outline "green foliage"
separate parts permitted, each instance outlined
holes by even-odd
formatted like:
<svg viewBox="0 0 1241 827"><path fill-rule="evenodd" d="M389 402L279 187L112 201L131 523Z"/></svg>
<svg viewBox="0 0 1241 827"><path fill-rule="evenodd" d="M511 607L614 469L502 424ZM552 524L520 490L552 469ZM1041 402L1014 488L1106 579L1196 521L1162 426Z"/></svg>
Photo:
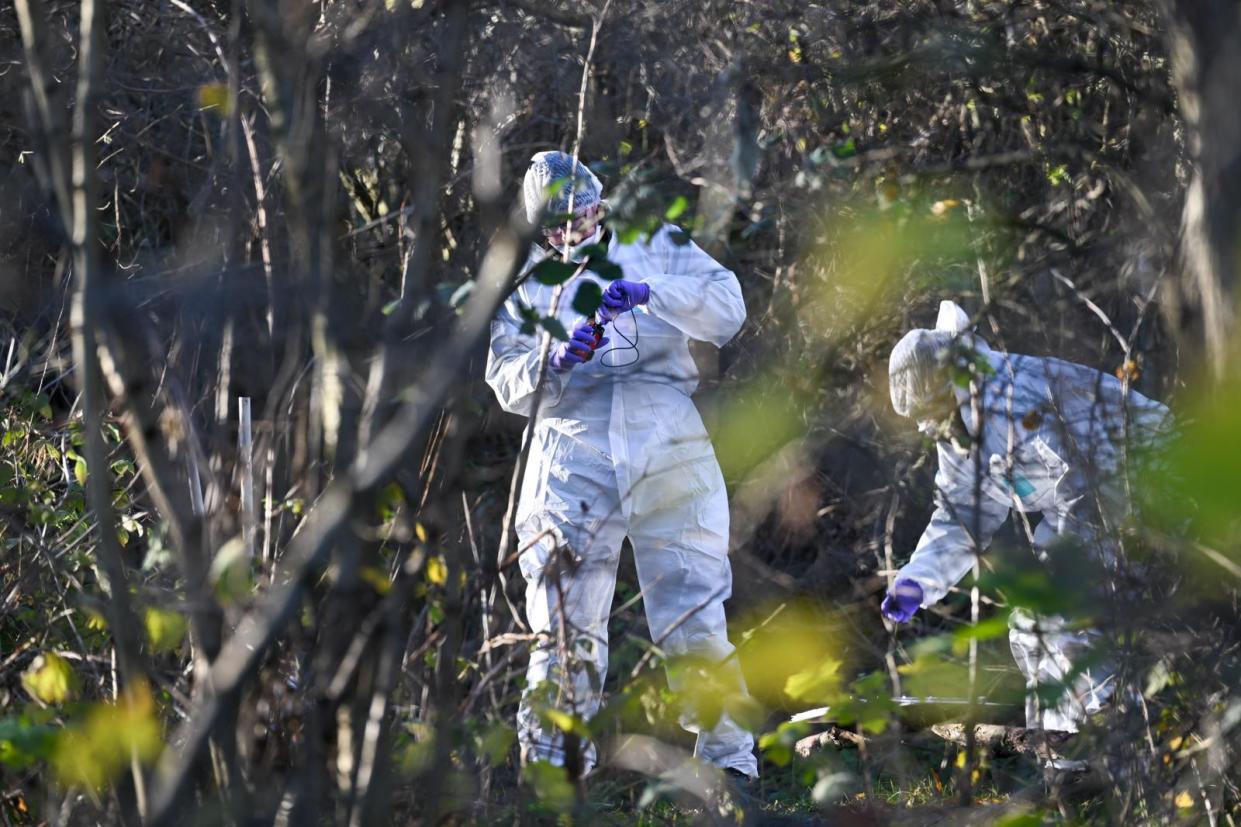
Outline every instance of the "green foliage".
<svg viewBox="0 0 1241 827"><path fill-rule="evenodd" d="M38 713L32 712L0 719L0 764L11 770L22 770L39 761L46 760L51 754L55 741L57 728L43 721Z"/></svg>
<svg viewBox="0 0 1241 827"><path fill-rule="evenodd" d="M1237 541L1240 520L1235 493L1241 490L1241 384L1233 382L1187 404L1180 415L1181 429L1166 450L1166 456L1152 457L1156 462L1147 473L1146 508L1166 532L1182 533L1185 522L1190 521L1193 533L1236 563L1241 563ZM1213 581L1219 570L1207 560L1195 565L1208 574L1203 582Z"/></svg>
<svg viewBox="0 0 1241 827"><path fill-rule="evenodd" d="M776 730L765 733L758 738L758 747L767 760L778 766L787 766L792 760L794 753L794 746L798 740L808 734L809 726L803 723L784 722L779 725Z"/></svg>
<svg viewBox="0 0 1241 827"><path fill-rule="evenodd" d="M540 324L544 327L553 338L562 341L569 341L569 335L562 322L557 318L550 316L545 316L540 320Z"/></svg>
<svg viewBox="0 0 1241 827"><path fill-rule="evenodd" d="M594 315L598 309L602 300L603 289L594 281L583 281L578 287L573 299L572 306L577 313L588 317Z"/></svg>
<svg viewBox="0 0 1241 827"><path fill-rule="evenodd" d="M492 765L500 765L509 754L516 743L516 732L510 727L504 724L496 722L489 725L480 733L475 736L475 747L478 754L485 757Z"/></svg>
<svg viewBox="0 0 1241 827"><path fill-rule="evenodd" d="M184 615L179 612L161 609L156 607L148 607L145 613L144 622L148 641L152 651L158 653L175 651L181 644L185 636L187 625Z"/></svg>
<svg viewBox="0 0 1241 827"><path fill-rule="evenodd" d="M554 258L546 258L539 262L530 272L531 277L542 284L553 286L564 283L578 272L580 265L564 262Z"/></svg>
<svg viewBox="0 0 1241 827"><path fill-rule="evenodd" d="M569 810L575 802L575 792L564 767L557 766L547 761L534 761L523 767L522 773L523 781L531 786L539 800L543 805L555 811L562 812Z"/></svg>
<svg viewBox="0 0 1241 827"><path fill-rule="evenodd" d="M125 691L117 702L89 705L81 717L58 734L50 760L61 783L97 791L101 790L135 761L151 763L163 749L162 728L151 693L144 684L136 684Z"/></svg>
<svg viewBox="0 0 1241 827"><path fill-rule="evenodd" d="M241 537L233 537L218 549L212 560L209 572L209 576L217 598L225 605L242 602L247 598L251 591L253 580L249 556L245 545Z"/></svg>

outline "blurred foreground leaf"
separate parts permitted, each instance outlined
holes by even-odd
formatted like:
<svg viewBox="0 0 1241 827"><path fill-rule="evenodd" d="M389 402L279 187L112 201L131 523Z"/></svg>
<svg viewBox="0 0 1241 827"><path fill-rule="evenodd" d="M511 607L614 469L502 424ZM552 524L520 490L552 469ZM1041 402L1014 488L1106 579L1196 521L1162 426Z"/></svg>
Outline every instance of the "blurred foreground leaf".
<svg viewBox="0 0 1241 827"><path fill-rule="evenodd" d="M574 791L564 767L556 766L547 761L536 761L526 765L523 769L523 778L534 790L541 803L550 808L559 811L566 811L574 804Z"/></svg>
<svg viewBox="0 0 1241 827"><path fill-rule="evenodd" d="M48 756L55 741L55 728L46 724L37 723L26 715L0 719L0 763L11 769L20 770Z"/></svg>
<svg viewBox="0 0 1241 827"><path fill-rule="evenodd" d="M157 757L163 747L161 729L154 701L146 684L139 683L127 689L115 703L98 704L91 707L81 722L64 730L58 738L53 752L52 763L58 778L63 785L102 790L126 769L134 758L143 763L149 763Z"/></svg>

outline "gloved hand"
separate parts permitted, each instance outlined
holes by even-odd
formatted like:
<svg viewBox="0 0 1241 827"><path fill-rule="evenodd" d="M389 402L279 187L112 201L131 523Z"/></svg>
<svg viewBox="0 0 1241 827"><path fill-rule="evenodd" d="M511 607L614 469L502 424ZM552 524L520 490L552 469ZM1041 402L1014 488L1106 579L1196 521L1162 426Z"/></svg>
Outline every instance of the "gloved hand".
<svg viewBox="0 0 1241 827"><path fill-rule="evenodd" d="M596 349L609 342L609 338L597 333L593 321L583 320L576 325L572 331L569 340L561 343L554 347L549 361L550 367L559 372L564 372L591 359Z"/></svg>
<svg viewBox="0 0 1241 827"><path fill-rule="evenodd" d="M881 604L881 612L884 617L896 623L906 623L910 621L922 603L924 595L922 587L915 581L911 579L897 579Z"/></svg>
<svg viewBox="0 0 1241 827"><path fill-rule="evenodd" d="M611 282L604 292L601 305L597 313L601 322L610 322L622 314L648 301L650 294L650 286L644 283L618 279Z"/></svg>

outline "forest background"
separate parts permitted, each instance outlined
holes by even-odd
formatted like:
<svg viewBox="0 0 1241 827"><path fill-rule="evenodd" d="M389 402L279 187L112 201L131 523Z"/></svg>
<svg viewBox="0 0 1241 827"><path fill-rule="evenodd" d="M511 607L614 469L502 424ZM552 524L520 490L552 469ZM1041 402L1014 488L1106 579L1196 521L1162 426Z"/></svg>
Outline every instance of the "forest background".
<svg viewBox="0 0 1241 827"><path fill-rule="evenodd" d="M691 745L674 723L682 704L727 710L762 734L761 819L930 823L1236 823L1238 785L1241 414L1236 316L1241 214L1241 6L1228 0L860 0L856 2L449 0L20 0L0 7L0 804L5 823L350 823L547 820L677 821L710 815L699 788L670 769ZM615 231L633 238L671 220L739 275L750 318L721 353L703 351L700 402L732 492L733 634L755 701L668 692L627 557L615 604L607 713L596 720L554 719L565 731L615 746L627 732L664 744L582 780L551 766L517 767L512 721L528 646L510 526L523 422L501 412L481 378L488 322L516 276L533 233L519 213L519 181L532 153L555 147L578 153L603 177ZM1120 530L1139 584L1113 605L1087 605L1088 570L1030 569L1017 531L1000 537L981 588L964 590L907 632L883 626L877 602L922 529L931 505L932 452L887 401L886 354L905 329L931 325L941 298L961 302L994 348L1080 360L1172 405L1182 426L1165 478L1138 480L1148 508ZM1111 639L1129 699L1087 733L1107 769L1089 791L1049 787L1025 757L930 737L930 717L891 704L900 693L1019 699L1020 687L1003 636L1011 605L1089 613ZM823 727L786 724L790 712L830 701L840 725L795 749Z"/></svg>

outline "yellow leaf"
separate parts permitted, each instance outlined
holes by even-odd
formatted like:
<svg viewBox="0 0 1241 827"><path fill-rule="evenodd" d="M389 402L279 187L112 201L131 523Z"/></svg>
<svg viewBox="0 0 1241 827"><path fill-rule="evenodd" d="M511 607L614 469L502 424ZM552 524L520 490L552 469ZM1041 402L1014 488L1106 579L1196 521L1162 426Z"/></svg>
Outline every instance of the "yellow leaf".
<svg viewBox="0 0 1241 827"><path fill-rule="evenodd" d="M88 473L86 463L84 459L78 456L74 466L74 475L79 485L85 487Z"/></svg>
<svg viewBox="0 0 1241 827"><path fill-rule="evenodd" d="M828 658L811 668L790 676L786 681L784 691L791 698L802 701L815 702L825 702L839 692L841 683L840 669L842 665L840 661Z"/></svg>
<svg viewBox="0 0 1241 827"><path fill-rule="evenodd" d="M107 629L107 619L100 613L91 609L84 610L87 617L86 624L87 628L93 631L102 631Z"/></svg>
<svg viewBox="0 0 1241 827"><path fill-rule="evenodd" d="M565 732L570 733L582 729L579 721L571 715L560 710L552 709L548 709L544 714L557 728Z"/></svg>
<svg viewBox="0 0 1241 827"><path fill-rule="evenodd" d="M423 525L419 522L414 525L415 530L415 534L419 541L424 543L427 542L428 533Z"/></svg>
<svg viewBox="0 0 1241 827"><path fill-rule="evenodd" d="M426 578L432 583L436 585L441 585L445 583L447 579L447 564L442 556L438 555L427 560Z"/></svg>
<svg viewBox="0 0 1241 827"><path fill-rule="evenodd" d="M114 704L99 704L92 707L80 723L63 731L53 751L51 762L62 784L101 790L129 766L134 758L147 765L152 762L163 747L161 728L150 692L145 683L138 683L126 690Z"/></svg>
<svg viewBox="0 0 1241 827"><path fill-rule="evenodd" d="M1194 807L1194 798L1188 791L1181 791L1175 798L1175 804L1178 808L1187 809Z"/></svg>
<svg viewBox="0 0 1241 827"><path fill-rule="evenodd" d="M181 643L184 637L186 629L186 621L183 615L177 612L150 607L145 612L145 627L150 645L153 652L163 652L175 650Z"/></svg>
<svg viewBox="0 0 1241 827"><path fill-rule="evenodd" d="M391 589L392 583L385 572L378 568L373 566L362 566L359 571L359 575L362 580L368 583L381 595L385 594Z"/></svg>
<svg viewBox="0 0 1241 827"><path fill-rule="evenodd" d="M37 657L21 676L23 686L30 695L45 704L54 705L62 704L76 697L78 686L78 678L72 667L66 659L52 652L45 652Z"/></svg>
<svg viewBox="0 0 1241 827"><path fill-rule="evenodd" d="M196 91L196 101L200 109L213 109L218 110L217 114L224 115L229 115L229 93L227 85L223 83L207 83L199 86Z"/></svg>

